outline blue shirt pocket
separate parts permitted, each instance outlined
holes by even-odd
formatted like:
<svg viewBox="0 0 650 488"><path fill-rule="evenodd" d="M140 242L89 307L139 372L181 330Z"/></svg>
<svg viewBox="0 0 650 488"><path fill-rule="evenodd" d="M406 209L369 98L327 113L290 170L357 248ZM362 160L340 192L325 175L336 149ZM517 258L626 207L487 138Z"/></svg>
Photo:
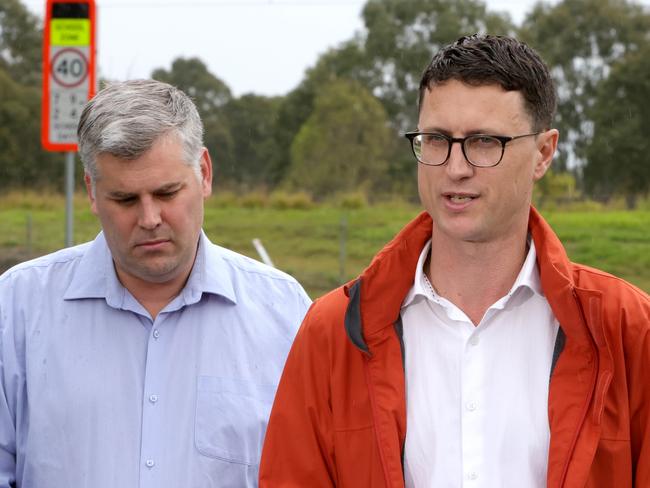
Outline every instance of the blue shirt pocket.
<svg viewBox="0 0 650 488"><path fill-rule="evenodd" d="M202 455L244 465L255 465L259 464L264 436L276 388L276 385L262 385L250 381L223 377L199 376L197 386L197 397L195 423L195 440L196 448Z"/></svg>

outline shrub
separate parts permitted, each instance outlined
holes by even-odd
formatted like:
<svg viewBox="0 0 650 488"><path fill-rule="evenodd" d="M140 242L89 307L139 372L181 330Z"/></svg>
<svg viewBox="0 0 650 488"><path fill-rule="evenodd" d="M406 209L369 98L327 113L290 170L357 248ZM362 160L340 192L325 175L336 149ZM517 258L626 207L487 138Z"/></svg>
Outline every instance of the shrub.
<svg viewBox="0 0 650 488"><path fill-rule="evenodd" d="M314 203L311 197L307 192L301 191L290 193L283 191L276 191L271 194L269 198L270 207L277 209L309 209L313 207Z"/></svg>
<svg viewBox="0 0 650 488"><path fill-rule="evenodd" d="M5 209L40 210L51 210L65 204L65 196L48 191L39 192L32 190L25 190L15 189L10 191L0 199L0 208ZM85 194L74 195L75 200L86 199Z"/></svg>
<svg viewBox="0 0 650 488"><path fill-rule="evenodd" d="M347 209L357 209L364 208L368 205L368 201L367 197L365 193L360 191L355 192L350 192L339 194L336 200L337 204L341 207Z"/></svg>
<svg viewBox="0 0 650 488"><path fill-rule="evenodd" d="M236 207L238 204L238 200L237 196L233 191L227 190L221 190L223 191L216 190L207 202L210 206L223 208Z"/></svg>
<svg viewBox="0 0 650 488"><path fill-rule="evenodd" d="M266 192L260 191L251 191L241 196L239 200L241 206L245 208L262 208L267 206L268 202L268 196Z"/></svg>

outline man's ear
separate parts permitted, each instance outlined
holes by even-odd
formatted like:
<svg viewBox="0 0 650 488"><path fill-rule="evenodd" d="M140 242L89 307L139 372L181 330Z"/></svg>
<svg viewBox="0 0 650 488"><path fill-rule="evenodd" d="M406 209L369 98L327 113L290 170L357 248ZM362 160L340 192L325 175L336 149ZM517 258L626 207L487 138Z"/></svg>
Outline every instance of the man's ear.
<svg viewBox="0 0 650 488"><path fill-rule="evenodd" d="M540 134L537 139L537 156L533 175L534 181L540 180L551 166L554 155L556 151L559 137L559 131L556 129L550 129Z"/></svg>
<svg viewBox="0 0 650 488"><path fill-rule="evenodd" d="M203 197L207 198L211 195L212 191L212 164L210 156L208 150L204 147L199 161L201 172L201 182L203 190Z"/></svg>
<svg viewBox="0 0 650 488"><path fill-rule="evenodd" d="M91 204L91 210L93 214L97 215L96 200L95 192L93 188L93 183L91 178L89 174L85 172L84 178L86 190Z"/></svg>

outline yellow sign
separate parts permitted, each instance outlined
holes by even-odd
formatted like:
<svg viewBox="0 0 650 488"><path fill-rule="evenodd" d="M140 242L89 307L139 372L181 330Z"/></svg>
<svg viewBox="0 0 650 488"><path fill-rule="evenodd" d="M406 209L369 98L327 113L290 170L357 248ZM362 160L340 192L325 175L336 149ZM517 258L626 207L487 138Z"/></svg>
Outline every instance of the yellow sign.
<svg viewBox="0 0 650 488"><path fill-rule="evenodd" d="M90 46L90 19L75 19L57 18L51 20L50 29L50 42L51 46Z"/></svg>

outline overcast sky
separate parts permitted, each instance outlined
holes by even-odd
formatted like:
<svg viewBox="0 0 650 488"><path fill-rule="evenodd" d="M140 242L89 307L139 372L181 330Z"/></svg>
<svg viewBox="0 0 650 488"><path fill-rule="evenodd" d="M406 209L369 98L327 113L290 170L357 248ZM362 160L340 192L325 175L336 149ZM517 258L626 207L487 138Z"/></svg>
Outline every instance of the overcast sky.
<svg viewBox="0 0 650 488"><path fill-rule="evenodd" d="M173 59L180 57L198 57L207 64L210 71L224 81L236 96L251 92L263 95L284 95L301 81L307 68L314 65L320 54L348 39L362 29L361 12L366 0L96 0L98 7L98 48L100 77L119 80L149 77L153 69L160 67L169 68ZM486 0L489 10L508 12L516 23L520 22L536 0ZM45 0L22 0L28 8L43 17ZM650 4L650 0L643 0L643 4Z"/></svg>

